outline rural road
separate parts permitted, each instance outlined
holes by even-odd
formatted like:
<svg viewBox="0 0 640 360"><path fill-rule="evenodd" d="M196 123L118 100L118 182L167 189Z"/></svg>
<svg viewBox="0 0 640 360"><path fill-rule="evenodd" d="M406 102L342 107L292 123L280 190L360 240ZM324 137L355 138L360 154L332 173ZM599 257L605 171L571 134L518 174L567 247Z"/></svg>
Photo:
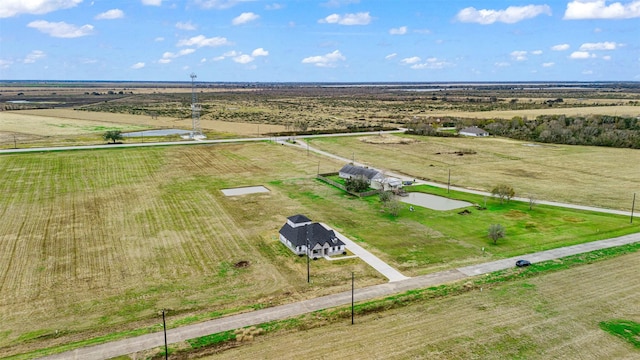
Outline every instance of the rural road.
<svg viewBox="0 0 640 360"><path fill-rule="evenodd" d="M354 290L354 301L359 302L383 297L415 289L436 286L463 279L513 267L516 259L525 258L533 263L550 260L591 251L640 242L640 233L615 238L540 252L521 256L420 276ZM323 309L349 305L351 301L351 292L347 291L317 298L225 317L191 325L167 330L167 342L171 344L211 334L293 317ZM165 345L163 331L141 336L78 349L42 358L47 360L62 359L94 360L111 358L134 353Z"/></svg>

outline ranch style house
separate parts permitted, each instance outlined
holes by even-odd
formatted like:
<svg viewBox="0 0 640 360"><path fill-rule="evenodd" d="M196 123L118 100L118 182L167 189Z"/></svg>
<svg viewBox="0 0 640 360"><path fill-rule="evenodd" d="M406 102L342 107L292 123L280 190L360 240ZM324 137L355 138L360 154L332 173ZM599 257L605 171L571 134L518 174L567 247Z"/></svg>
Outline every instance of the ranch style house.
<svg viewBox="0 0 640 360"><path fill-rule="evenodd" d="M402 180L392 177L385 177L380 171L370 168L363 167L350 164L345 164L340 170L338 174L340 178L347 179L359 177L366 179L369 183L369 186L374 189L392 190L396 190L402 187Z"/></svg>
<svg viewBox="0 0 640 360"><path fill-rule="evenodd" d="M282 227L279 232L280 241L296 254L300 256L307 254L310 258L316 259L320 257L342 254L346 254L345 244L336 236L333 230L328 229L318 222L312 222L308 217L298 214L287 218L287 222Z"/></svg>
<svg viewBox="0 0 640 360"><path fill-rule="evenodd" d="M468 136L480 137L484 137L489 136L488 132L476 126L472 126L474 127L469 127L462 129L459 131L459 135Z"/></svg>

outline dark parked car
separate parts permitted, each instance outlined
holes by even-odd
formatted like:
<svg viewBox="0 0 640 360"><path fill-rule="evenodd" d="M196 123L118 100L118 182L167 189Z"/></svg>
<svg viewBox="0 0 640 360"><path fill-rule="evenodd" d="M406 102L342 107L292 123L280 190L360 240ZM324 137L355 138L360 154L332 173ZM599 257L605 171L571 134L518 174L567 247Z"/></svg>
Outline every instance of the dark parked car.
<svg viewBox="0 0 640 360"><path fill-rule="evenodd" d="M516 261L516 266L519 267L525 267L531 265L531 263L527 260L520 260Z"/></svg>

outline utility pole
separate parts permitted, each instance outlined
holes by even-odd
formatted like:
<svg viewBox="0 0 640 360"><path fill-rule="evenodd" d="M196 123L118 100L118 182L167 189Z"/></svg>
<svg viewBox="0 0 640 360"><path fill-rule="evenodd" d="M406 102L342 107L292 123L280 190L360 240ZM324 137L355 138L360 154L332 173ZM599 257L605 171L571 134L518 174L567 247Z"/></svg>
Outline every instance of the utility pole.
<svg viewBox="0 0 640 360"><path fill-rule="evenodd" d="M313 230L312 232L311 226L313 225L309 224L304 226L306 226L306 233L307 263L307 282L310 283L310 244L311 240L310 239L313 235Z"/></svg>
<svg viewBox="0 0 640 360"><path fill-rule="evenodd" d="M633 219L635 204L636 193L634 193L633 198L631 213L631 217L630 221L631 225L633 223Z"/></svg>
<svg viewBox="0 0 640 360"><path fill-rule="evenodd" d="M351 323L353 326L354 322L354 272L352 272L352 280L351 305Z"/></svg>
<svg viewBox="0 0 640 360"><path fill-rule="evenodd" d="M163 324L164 336L165 354L165 359L167 360L168 358L168 354L167 337L166 326L165 315L165 311L163 308L162 312Z"/></svg>
<svg viewBox="0 0 640 360"><path fill-rule="evenodd" d="M449 168L448 173L448 178L447 193L449 193L450 189L450 181L451 175L451 171Z"/></svg>

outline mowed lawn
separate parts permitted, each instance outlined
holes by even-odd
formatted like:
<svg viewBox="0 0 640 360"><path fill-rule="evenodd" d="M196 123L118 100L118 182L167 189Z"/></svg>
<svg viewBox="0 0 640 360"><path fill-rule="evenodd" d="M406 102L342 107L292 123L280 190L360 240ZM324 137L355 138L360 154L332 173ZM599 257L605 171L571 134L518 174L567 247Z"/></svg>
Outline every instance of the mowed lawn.
<svg viewBox="0 0 640 360"><path fill-rule="evenodd" d="M583 359L637 359L640 351L630 343L601 329L599 323L618 319L640 322L640 304L637 299L640 288L640 282L634 280L640 270L640 253L634 253L605 261L491 286L454 296L437 299L427 299L394 309L356 316L354 326L347 316L333 324L305 329L304 333L294 330L278 331L255 337L252 342L243 343L238 347L201 359L305 359L309 358L344 359Z"/></svg>
<svg viewBox="0 0 640 360"><path fill-rule="evenodd" d="M336 171L344 164L285 146L265 143L62 152L0 156L0 297L0 355L7 355L141 327L158 332L159 311L167 309L171 326L350 289L351 272L357 272L359 287L381 283L386 280L358 259L331 262L320 260L311 263L312 284L306 284L306 259L294 256L277 240L277 232L288 216L300 213L332 226L410 276L576 242L590 241L640 230L637 223L631 227L625 217L574 212L540 206L530 212L519 204L500 205L489 199L489 209L462 216L455 211L437 212L420 208L411 213L406 206L395 219L382 210L376 196L358 199L314 179L316 172ZM271 192L226 198L220 189L264 184ZM493 246L486 237L486 228L492 222L504 222L508 237ZM480 201L463 194L456 195L476 203ZM235 267L241 261L249 261L249 267Z"/></svg>
<svg viewBox="0 0 640 360"><path fill-rule="evenodd" d="M311 146L382 169L400 172L416 178L423 178L447 184L450 170L451 184L474 189L489 191L498 183L506 183L515 188L516 196L525 197L531 195L540 200L556 201L631 211L634 193L640 197L640 150L612 148L531 143L503 138L445 138L414 136L401 136L416 141L409 144L363 142L361 136L347 137L317 138L311 140ZM462 156L455 152L464 152Z"/></svg>

